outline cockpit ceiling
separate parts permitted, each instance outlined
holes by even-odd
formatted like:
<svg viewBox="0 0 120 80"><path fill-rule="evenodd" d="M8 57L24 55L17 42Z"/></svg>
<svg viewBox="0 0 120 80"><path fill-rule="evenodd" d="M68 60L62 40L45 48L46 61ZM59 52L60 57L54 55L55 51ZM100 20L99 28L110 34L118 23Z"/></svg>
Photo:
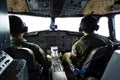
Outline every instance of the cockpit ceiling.
<svg viewBox="0 0 120 80"><path fill-rule="evenodd" d="M57 17L71 16L75 16L87 14L98 14L102 15L110 13L120 12L120 1L118 0L7 0L7 4L8 10L9 13L26 14L31 14L41 16L47 16L54 17L59 16Z"/></svg>

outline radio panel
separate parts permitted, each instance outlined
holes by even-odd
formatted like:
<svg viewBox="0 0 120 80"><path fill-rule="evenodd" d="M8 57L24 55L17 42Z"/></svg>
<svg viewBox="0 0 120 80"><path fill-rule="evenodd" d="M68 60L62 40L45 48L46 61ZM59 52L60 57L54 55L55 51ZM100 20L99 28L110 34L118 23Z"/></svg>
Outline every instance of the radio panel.
<svg viewBox="0 0 120 80"><path fill-rule="evenodd" d="M4 71L10 64L13 60L13 58L9 56L6 52L2 51L0 51L0 76Z"/></svg>
<svg viewBox="0 0 120 80"><path fill-rule="evenodd" d="M52 73L52 76L53 80L67 80L67 78L65 72L64 73L63 67L61 63L61 61L59 57L58 51L58 47L56 46L52 46L51 49L52 63L51 69Z"/></svg>

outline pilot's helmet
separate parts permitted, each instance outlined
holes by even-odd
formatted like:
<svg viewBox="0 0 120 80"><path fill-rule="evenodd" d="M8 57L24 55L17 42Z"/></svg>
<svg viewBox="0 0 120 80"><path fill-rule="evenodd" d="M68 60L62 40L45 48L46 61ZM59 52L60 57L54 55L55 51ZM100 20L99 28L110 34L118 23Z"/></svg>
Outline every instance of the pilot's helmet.
<svg viewBox="0 0 120 80"><path fill-rule="evenodd" d="M9 16L10 28L10 33L14 35L15 34L23 33L27 32L28 28L27 30L27 27L24 22L22 22L21 18L17 16L11 15Z"/></svg>
<svg viewBox="0 0 120 80"><path fill-rule="evenodd" d="M97 31L99 27L97 24L97 20L94 16L90 15L86 15L81 21L79 31L92 32L95 30Z"/></svg>

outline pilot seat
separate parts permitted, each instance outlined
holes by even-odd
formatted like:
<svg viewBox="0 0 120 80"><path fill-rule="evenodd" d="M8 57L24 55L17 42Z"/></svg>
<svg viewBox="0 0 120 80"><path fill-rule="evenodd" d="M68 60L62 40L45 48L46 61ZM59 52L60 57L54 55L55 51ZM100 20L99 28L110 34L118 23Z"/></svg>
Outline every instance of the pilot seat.
<svg viewBox="0 0 120 80"><path fill-rule="evenodd" d="M36 61L35 62L35 57L33 51L31 49L24 47L17 47L17 48L12 46L10 48L9 46L6 50L5 48L5 52L9 54L9 55L15 59L25 59L27 62L28 71L29 77L30 80L40 80L41 74L43 73L40 73L39 69L42 69L42 66L38 65Z"/></svg>
<svg viewBox="0 0 120 80"><path fill-rule="evenodd" d="M82 80L86 80L86 78L91 77L93 77L97 79L98 80L100 80L102 75L103 75L103 73L112 55L114 51L115 50L113 45L105 45L107 46L103 46L93 49L87 57L84 63L83 64L82 68L81 69L77 68L75 70L75 74L77 71L77 76L78 78L82 78Z"/></svg>

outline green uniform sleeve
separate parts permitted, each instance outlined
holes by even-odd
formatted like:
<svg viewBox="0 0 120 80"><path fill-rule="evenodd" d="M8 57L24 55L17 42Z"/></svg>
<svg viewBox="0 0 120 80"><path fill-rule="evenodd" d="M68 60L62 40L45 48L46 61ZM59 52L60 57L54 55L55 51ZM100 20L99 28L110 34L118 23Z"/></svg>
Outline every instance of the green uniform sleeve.
<svg viewBox="0 0 120 80"><path fill-rule="evenodd" d="M45 53L38 45L34 44L33 43L32 49L35 54L36 61L44 67L45 69L49 69L51 65L51 59L47 58L47 55Z"/></svg>

